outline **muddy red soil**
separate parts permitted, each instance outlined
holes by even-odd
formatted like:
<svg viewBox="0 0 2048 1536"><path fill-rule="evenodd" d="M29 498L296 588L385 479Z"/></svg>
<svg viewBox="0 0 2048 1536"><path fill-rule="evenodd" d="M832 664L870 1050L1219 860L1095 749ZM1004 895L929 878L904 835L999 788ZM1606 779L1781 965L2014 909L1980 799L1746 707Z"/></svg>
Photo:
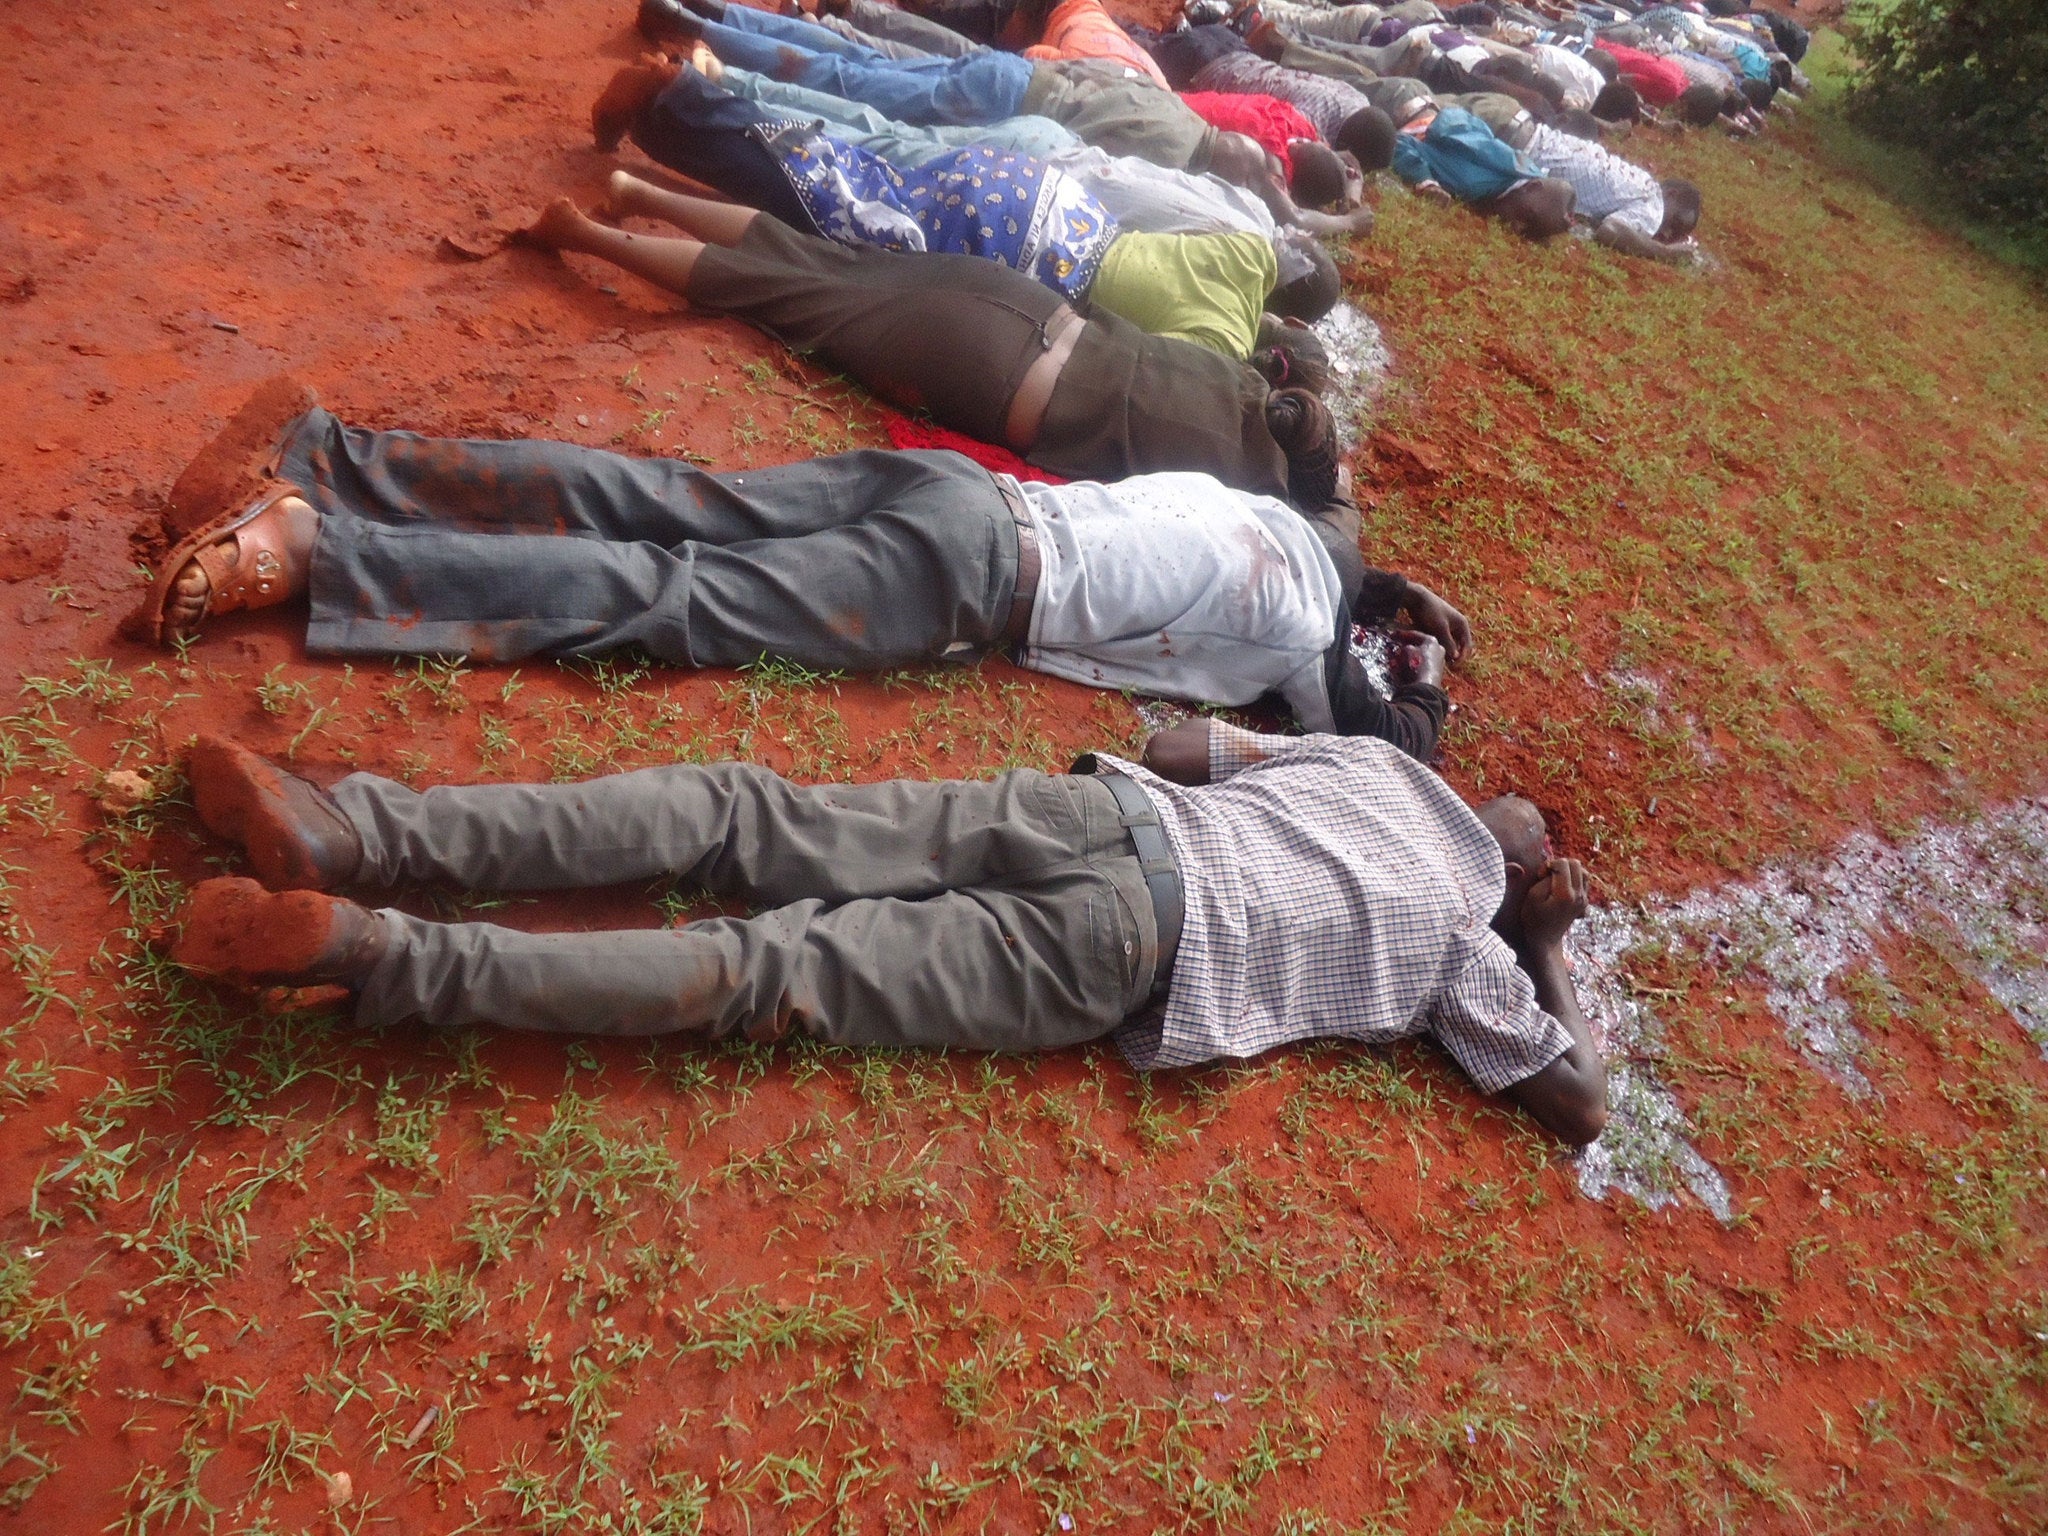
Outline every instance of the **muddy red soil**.
<svg viewBox="0 0 2048 1536"><path fill-rule="evenodd" d="M355 1039L328 1014L271 1022L242 1001L171 1006L135 981L134 870L197 881L229 861L178 812L127 844L100 832L98 771L162 765L194 731L223 730L329 778L355 765L417 779L591 771L661 758L684 739L809 775L980 772L1137 736L1129 704L991 664L973 681L774 689L732 677L493 669L395 674L307 659L293 621L275 613L224 622L184 659L149 653L117 635L172 476L261 379L291 369L348 421L441 434L543 435L736 467L886 441L883 412L732 322L701 319L607 268L516 249L480 262L464 252L554 194L593 198L609 166L582 131L591 96L639 47L623 0L226 4L16 4L0 16L0 442L0 682L78 684L77 659L112 658L137 691L41 690L77 763L43 757L8 781L9 1058L26 1066L0 1127L0 1223L34 1296L63 1299L24 1328L15 1431L0 1470L25 1531L200 1528L217 1505L223 1529L652 1529L652 1499L702 1484L708 1530L847 1530L1087 1528L1363 1528L1840 1528L1937 1509L1959 1529L2016 1528L2041 1509L2039 1481L1994 1487L1964 1378L2039 1320L2000 1282L1874 1263L1954 1231L1888 1197L1933 1175L1938 1137L2007 1135L2007 1107L1977 1098L1979 1050L1900 1016L1895 1135L1869 1140L1865 1110L1785 1057L1776 1020L1745 985L1673 1010L1702 1082L1734 1084L1703 1150L1744 1170L1742 1223L1577 1198L1567 1165L1418 1049L1364 1070L1331 1053L1144 1088L1105 1052L985 1070L969 1060L876 1069L795 1053L725 1056L531 1040ZM1513 720L1522 740L1476 744L1457 777L1530 771L1541 699L1499 682L1468 696L1477 721ZM1361 458L1370 495L1473 470L1409 421ZM645 892L491 909L492 920L539 926L658 922ZM1932 953L1893 965L1996 1031L1999 1012ZM1898 1380L1951 1373L1964 1409L1911 1399L1856 1437ZM477 1223L515 1196L546 1213L486 1264ZM1440 415L1498 380L1452 368L1428 384ZM1842 1221L1849 1187L1869 1196L1855 1243L1801 1245ZM1737 1111L1750 1093L1799 1111L1796 1139ZM1882 1358L1854 1344L1874 1313L1913 1320ZM254 1167L283 1170L253 1207L222 1205ZM482 1311L432 1288L465 1265ZM2038 1202L2006 1234L2039 1253ZM138 1163L78 1150L102 1129ZM1650 868L1676 882L1702 867L1673 852ZM151 1202L216 1224L165 1229ZM980 1396L974 1368L1017 1347ZM2038 1060L2008 1066L2039 1093Z"/></svg>

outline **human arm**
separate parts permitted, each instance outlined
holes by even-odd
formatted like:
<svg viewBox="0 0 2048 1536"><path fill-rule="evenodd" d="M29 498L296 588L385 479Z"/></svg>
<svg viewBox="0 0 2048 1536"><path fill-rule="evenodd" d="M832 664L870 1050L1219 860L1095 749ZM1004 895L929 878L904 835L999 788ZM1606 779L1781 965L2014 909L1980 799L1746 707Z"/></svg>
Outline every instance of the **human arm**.
<svg viewBox="0 0 2048 1536"><path fill-rule="evenodd" d="M1445 660L1456 665L1472 647L1472 629L1465 615L1431 589L1400 574L1364 565L1361 559L1356 564L1361 573L1351 599L1351 616L1358 623L1391 623L1405 615L1411 628L1435 640L1443 649ZM1343 577L1347 571L1346 548L1355 549L1361 526L1354 504L1339 498L1310 516Z"/></svg>
<svg viewBox="0 0 2048 1536"><path fill-rule="evenodd" d="M1373 208L1362 205L1347 213L1334 214L1312 209L1295 208L1291 219L1283 221L1318 237L1338 239L1371 235L1376 225L1376 214Z"/></svg>
<svg viewBox="0 0 2048 1536"><path fill-rule="evenodd" d="M1156 733L1147 740L1139 764L1168 781L1194 787L1222 781L1244 768L1297 749L1319 738L1254 733L1208 717L1193 717L1168 730Z"/></svg>
<svg viewBox="0 0 2048 1536"><path fill-rule="evenodd" d="M1595 227L1593 237L1597 243L1621 253L1638 256L1670 265L1687 265L1695 260L1698 250L1697 243L1690 239L1674 242L1660 241L1621 221L1618 216L1611 215Z"/></svg>
<svg viewBox="0 0 2048 1536"><path fill-rule="evenodd" d="M1465 615L1432 590L1407 578L1401 578L1403 585L1400 606L1414 628L1439 643L1448 662L1455 666L1472 647L1471 625Z"/></svg>
<svg viewBox="0 0 2048 1536"><path fill-rule="evenodd" d="M1565 935L1588 908L1588 879L1583 863L1558 858L1524 896L1515 930L1510 936L1518 964L1529 975L1539 1006L1564 1025L1572 1040L1565 1052L1537 1072L1505 1088L1504 1092L1553 1134L1577 1147L1597 1139L1607 1118L1606 1073L1577 1000L1563 946Z"/></svg>

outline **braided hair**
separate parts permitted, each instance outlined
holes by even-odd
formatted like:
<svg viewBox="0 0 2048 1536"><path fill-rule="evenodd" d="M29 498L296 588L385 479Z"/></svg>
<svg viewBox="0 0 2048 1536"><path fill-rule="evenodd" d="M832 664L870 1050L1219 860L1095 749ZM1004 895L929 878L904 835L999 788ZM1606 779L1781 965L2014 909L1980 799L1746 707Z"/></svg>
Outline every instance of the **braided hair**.
<svg viewBox="0 0 2048 1536"><path fill-rule="evenodd" d="M1337 491L1340 449L1332 417L1319 397L1302 388L1274 390L1265 403L1265 418L1269 431L1288 459L1289 499L1304 511L1321 508L1335 498Z"/></svg>

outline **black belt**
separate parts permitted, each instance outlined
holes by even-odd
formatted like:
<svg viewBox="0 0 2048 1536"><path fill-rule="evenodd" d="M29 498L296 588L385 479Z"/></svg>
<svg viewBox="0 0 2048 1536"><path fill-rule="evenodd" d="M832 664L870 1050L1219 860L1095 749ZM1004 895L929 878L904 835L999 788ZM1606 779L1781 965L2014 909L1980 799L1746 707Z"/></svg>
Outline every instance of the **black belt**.
<svg viewBox="0 0 2048 1536"><path fill-rule="evenodd" d="M1166 993L1181 933L1184 904L1182 883L1155 806L1145 791L1125 773L1106 770L1093 776L1116 797L1122 822L1134 845L1152 902L1158 934L1157 955L1149 994L1156 998Z"/></svg>

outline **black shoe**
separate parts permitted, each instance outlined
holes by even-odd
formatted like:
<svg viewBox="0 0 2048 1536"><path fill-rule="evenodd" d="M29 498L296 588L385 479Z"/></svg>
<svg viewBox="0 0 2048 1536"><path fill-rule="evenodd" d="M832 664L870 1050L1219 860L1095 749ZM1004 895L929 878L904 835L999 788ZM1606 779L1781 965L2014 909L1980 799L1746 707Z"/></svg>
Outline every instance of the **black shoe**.
<svg viewBox="0 0 2048 1536"><path fill-rule="evenodd" d="M637 30L650 41L694 43L701 35L699 13L713 20L723 20L724 7L715 0L698 0L698 13L678 0L640 0L636 21Z"/></svg>

